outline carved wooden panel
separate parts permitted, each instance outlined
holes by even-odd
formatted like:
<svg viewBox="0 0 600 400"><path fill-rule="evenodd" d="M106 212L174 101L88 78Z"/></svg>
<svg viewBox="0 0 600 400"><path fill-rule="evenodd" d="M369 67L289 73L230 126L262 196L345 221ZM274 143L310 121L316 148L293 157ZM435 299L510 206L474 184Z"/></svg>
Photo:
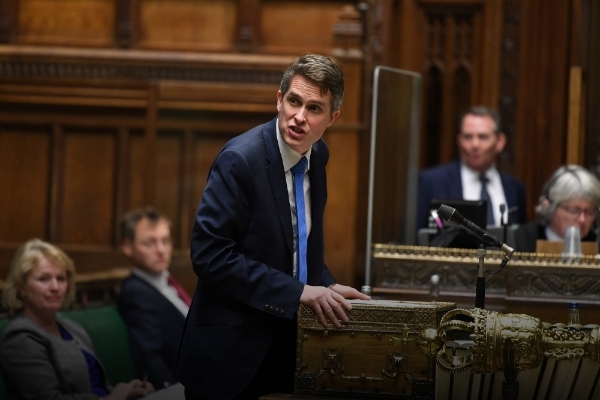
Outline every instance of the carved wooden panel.
<svg viewBox="0 0 600 400"><path fill-rule="evenodd" d="M262 4L261 27L262 50L271 53L289 53L308 52L327 53L333 46L334 25L340 12L340 1L313 1L309 2L297 1L263 0Z"/></svg>
<svg viewBox="0 0 600 400"><path fill-rule="evenodd" d="M45 237L47 232L46 222L48 213L49 188L50 146L51 137L50 132L37 129L22 130L10 127L0 132L0 193L0 209L5 211L0 212L0 241L7 242L21 242L33 237Z"/></svg>
<svg viewBox="0 0 600 400"><path fill-rule="evenodd" d="M87 244L111 246L114 242L113 234L115 181L116 173L116 135L112 132L107 131L85 132L75 130L64 135L63 162L62 169L63 191L58 195L61 199L59 209L61 232L59 238L60 242L65 243Z"/></svg>
<svg viewBox="0 0 600 400"><path fill-rule="evenodd" d="M482 48L479 36L483 29L482 9L478 4L466 6L460 2L445 7L441 7L424 2L421 6L426 17L427 47L423 73L424 85L424 105L422 138L421 165L428 166L450 161L458 156L455 141L459 114L479 98L479 83L481 71L479 66Z"/></svg>
<svg viewBox="0 0 600 400"><path fill-rule="evenodd" d="M25 44L96 46L109 46L113 44L116 28L116 1L112 0L55 0L51 1L37 0L19 0L18 5L18 43Z"/></svg>
<svg viewBox="0 0 600 400"><path fill-rule="evenodd" d="M233 50L236 39L236 14L237 0L205 0L201 1L179 0L139 0L139 33L138 46L144 48L179 50Z"/></svg>

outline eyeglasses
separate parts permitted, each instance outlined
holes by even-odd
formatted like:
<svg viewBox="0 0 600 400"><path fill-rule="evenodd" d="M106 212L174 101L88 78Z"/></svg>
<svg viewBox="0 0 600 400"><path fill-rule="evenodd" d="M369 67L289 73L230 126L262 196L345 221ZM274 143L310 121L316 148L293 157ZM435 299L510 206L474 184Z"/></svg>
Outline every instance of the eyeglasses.
<svg viewBox="0 0 600 400"><path fill-rule="evenodd" d="M571 217L576 218L583 213L584 214L586 218L594 218L598 216L598 210L596 209L585 209L578 207L572 207L561 205L559 205L559 208L561 208L567 212Z"/></svg>

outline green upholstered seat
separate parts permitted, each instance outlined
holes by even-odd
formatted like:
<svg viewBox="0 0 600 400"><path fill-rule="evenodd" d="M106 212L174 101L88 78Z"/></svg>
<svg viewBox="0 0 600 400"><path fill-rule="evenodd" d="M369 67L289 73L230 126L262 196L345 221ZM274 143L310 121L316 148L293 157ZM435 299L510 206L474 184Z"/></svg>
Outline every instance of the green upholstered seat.
<svg viewBox="0 0 600 400"><path fill-rule="evenodd" d="M74 310L66 310L59 312L60 316L71 319L82 325L92 339L97 356L103 363L107 371L110 382L114 384L121 382L127 382L137 377L131 354L126 326L116 306L111 306L92 307ZM8 399L9 397L3 377L0 372L0 399ZM8 318L0 318L0 335L9 320Z"/></svg>
<svg viewBox="0 0 600 400"><path fill-rule="evenodd" d="M91 307L83 309L62 311L59 314L64 317L71 319L77 322L84 328L91 338L95 348L96 355L103 363L106 369L110 382L114 384L121 382L127 382L137 377L131 354L131 350L129 345L127 328L123 319L116 306L110 305L111 306Z"/></svg>

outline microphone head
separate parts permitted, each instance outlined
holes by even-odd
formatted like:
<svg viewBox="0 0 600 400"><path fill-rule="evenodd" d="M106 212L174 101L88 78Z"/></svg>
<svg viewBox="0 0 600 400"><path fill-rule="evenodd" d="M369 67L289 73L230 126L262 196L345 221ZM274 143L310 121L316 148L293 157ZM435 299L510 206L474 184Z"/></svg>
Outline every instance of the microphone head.
<svg viewBox="0 0 600 400"><path fill-rule="evenodd" d="M451 207L444 204L442 204L438 210L438 215L444 220L448 222L450 222L450 220L452 216L456 211L456 209Z"/></svg>

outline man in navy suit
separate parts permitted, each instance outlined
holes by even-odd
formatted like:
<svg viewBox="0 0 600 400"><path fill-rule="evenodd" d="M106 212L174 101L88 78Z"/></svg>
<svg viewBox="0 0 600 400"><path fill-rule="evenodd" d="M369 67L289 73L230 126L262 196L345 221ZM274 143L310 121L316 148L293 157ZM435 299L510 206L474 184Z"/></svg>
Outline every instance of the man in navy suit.
<svg viewBox="0 0 600 400"><path fill-rule="evenodd" d="M121 222L122 251L133 263L132 274L123 283L118 299L118 307L127 325L132 353L136 369L140 378L148 379L157 390L176 382L175 371L179 346L185 323L185 318L189 309L190 298L178 282L173 279L168 271L171 261L172 249L170 220L153 208L143 208L126 213Z"/></svg>
<svg viewBox="0 0 600 400"><path fill-rule="evenodd" d="M483 182L487 182L486 188L491 200L492 220L488 220L488 225L501 226L500 204L505 204L507 210L518 207L515 215L507 222L520 224L526 222L526 192L524 184L513 176L498 169L496 165L497 156L503 151L506 143L506 135L500 131L500 118L498 113L494 110L484 106L475 106L463 114L457 139L460 159L451 163L435 167L421 171L419 175L417 227L422 229L428 227L431 200L435 198L450 198L470 200L481 200Z"/></svg>
<svg viewBox="0 0 600 400"><path fill-rule="evenodd" d="M352 309L346 298L370 299L353 288L337 284L324 263L323 216L327 196L325 167L329 156L327 146L321 138L324 132L339 116L344 88L343 76L338 66L326 57L309 53L294 61L284 73L277 97L278 117L229 141L215 159L197 213L192 235L191 250L192 263L199 280L187 320L176 373L185 388L186 399L254 399L271 392L292 392L295 363L297 309L300 303L312 307L323 326L330 321L337 327L349 320L344 310ZM305 210L296 215L295 184L301 185L305 200ZM306 257L301 257L302 236L297 235L304 224L308 234ZM296 180L291 169L308 160L308 171L302 170L303 177ZM306 265L306 282L302 281L302 265Z"/></svg>

